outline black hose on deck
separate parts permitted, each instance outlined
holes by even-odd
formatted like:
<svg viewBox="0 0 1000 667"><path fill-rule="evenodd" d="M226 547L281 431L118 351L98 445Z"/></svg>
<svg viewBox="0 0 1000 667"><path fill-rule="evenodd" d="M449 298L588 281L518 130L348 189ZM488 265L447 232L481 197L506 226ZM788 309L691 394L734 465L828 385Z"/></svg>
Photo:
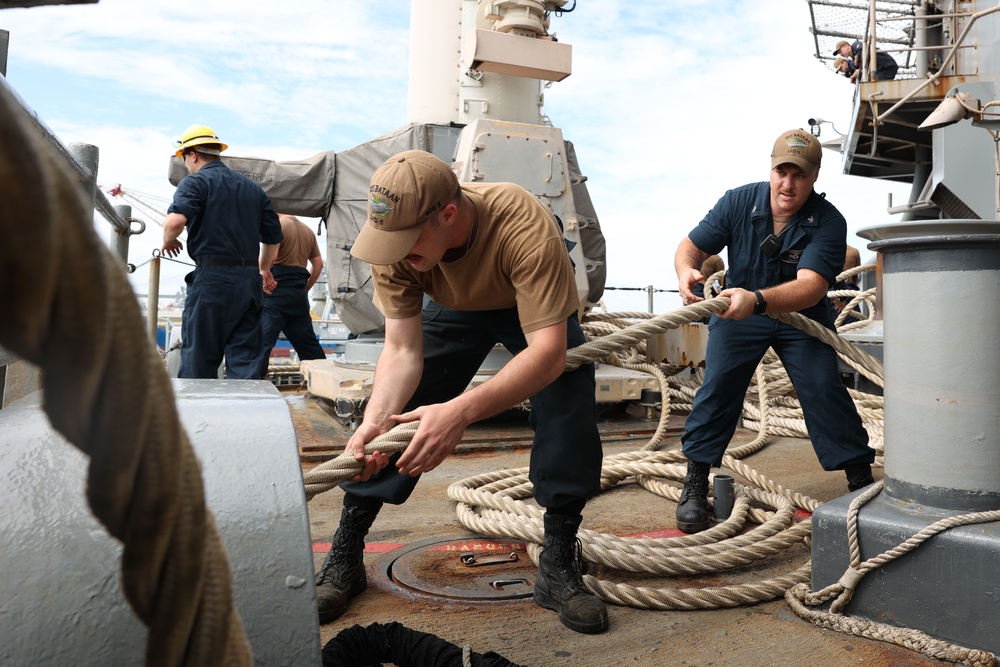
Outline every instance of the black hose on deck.
<svg viewBox="0 0 1000 667"><path fill-rule="evenodd" d="M387 662L398 667L463 667L463 649L434 635L410 629L396 622L386 624L374 623L366 627L355 625L342 631L326 644L322 652L322 667L379 667ZM485 654L471 653L471 667L522 667L491 651Z"/></svg>

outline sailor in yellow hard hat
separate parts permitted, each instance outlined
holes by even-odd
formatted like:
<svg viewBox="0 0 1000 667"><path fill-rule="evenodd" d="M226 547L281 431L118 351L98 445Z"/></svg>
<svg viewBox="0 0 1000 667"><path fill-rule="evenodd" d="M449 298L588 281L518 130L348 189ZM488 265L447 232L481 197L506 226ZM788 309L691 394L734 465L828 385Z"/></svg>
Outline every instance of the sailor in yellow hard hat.
<svg viewBox="0 0 1000 667"><path fill-rule="evenodd" d="M201 146L196 150L205 154L218 155L229 147L223 143L215 133L213 129L207 126L194 124L188 127L175 142L176 149L175 156L181 158L185 149Z"/></svg>
<svg viewBox="0 0 1000 667"><path fill-rule="evenodd" d="M163 254L169 257L176 257L183 248L178 236L187 228L188 255L196 262L196 269L185 277L188 288L185 300L179 378L215 378L224 357L227 379L262 379L259 360L262 346L261 327L262 288L272 290L275 284L270 269L282 238L281 228L269 197L256 182L226 167L219 154L228 147L211 128L204 125L191 125L175 144L175 156L180 157L189 173L178 185L164 224Z"/></svg>

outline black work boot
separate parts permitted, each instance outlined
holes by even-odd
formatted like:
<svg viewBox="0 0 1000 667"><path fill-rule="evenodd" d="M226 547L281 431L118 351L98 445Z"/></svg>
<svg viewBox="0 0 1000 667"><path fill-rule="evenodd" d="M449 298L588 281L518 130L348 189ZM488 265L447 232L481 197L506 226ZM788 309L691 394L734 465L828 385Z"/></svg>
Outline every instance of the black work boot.
<svg viewBox="0 0 1000 667"><path fill-rule="evenodd" d="M343 614L350 598L359 594L367 588L367 577L363 559L364 539L377 516L377 512L354 506L344 506L339 527L333 538L332 545L321 568L315 578L319 620L321 624L329 623Z"/></svg>
<svg viewBox="0 0 1000 667"><path fill-rule="evenodd" d="M858 464L848 464L844 468L848 483L849 492L852 492L874 483L870 464L864 463Z"/></svg>
<svg viewBox="0 0 1000 667"><path fill-rule="evenodd" d="M678 529L686 533L694 533L706 530L709 526L709 514L707 498L708 494L708 483L710 464L688 461L688 471L684 479L684 487L676 511L676 524Z"/></svg>
<svg viewBox="0 0 1000 667"><path fill-rule="evenodd" d="M576 535L582 518L557 515L547 512L544 516L544 539L534 586L534 602L540 606L558 612L560 620L565 626L575 631L585 633L597 633L605 631L609 625L607 610L603 602L586 589L581 574L581 547Z"/></svg>

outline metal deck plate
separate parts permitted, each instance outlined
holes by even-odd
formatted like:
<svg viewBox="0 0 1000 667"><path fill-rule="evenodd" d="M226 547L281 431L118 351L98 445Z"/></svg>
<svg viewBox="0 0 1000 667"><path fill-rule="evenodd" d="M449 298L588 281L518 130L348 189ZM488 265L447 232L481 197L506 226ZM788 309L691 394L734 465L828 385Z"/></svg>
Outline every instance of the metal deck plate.
<svg viewBox="0 0 1000 667"><path fill-rule="evenodd" d="M536 567L528 557L524 541L474 536L461 537L442 537L419 541L391 552L379 561L377 574L408 590L433 596L459 600L492 601L525 599L532 596ZM462 555L473 553L477 561L515 554L517 560L474 566L463 563Z"/></svg>

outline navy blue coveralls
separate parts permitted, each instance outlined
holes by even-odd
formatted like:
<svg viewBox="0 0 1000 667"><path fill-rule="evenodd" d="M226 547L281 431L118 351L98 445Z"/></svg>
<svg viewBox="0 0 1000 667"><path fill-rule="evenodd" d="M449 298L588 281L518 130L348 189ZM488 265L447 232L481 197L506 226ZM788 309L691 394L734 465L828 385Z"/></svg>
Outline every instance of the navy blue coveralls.
<svg viewBox="0 0 1000 667"><path fill-rule="evenodd" d="M547 509L564 509L566 514L580 514L587 500L599 492L602 461L602 447L597 426L594 365L589 363L562 374L530 399L531 409L529 421L535 432L530 458L529 478L533 486L533 495L539 505ZM424 405L444 402L462 394L488 354L498 342L515 355L528 346L515 308L484 311L458 311L430 301L423 309L424 366L419 386L402 412ZM400 474L395 465L402 452L390 456L390 464L367 482L345 482L340 486L348 493L347 506L351 495L370 500L401 504L410 496L419 478ZM585 337L575 313L567 319L567 348L572 348L585 343Z"/></svg>
<svg viewBox="0 0 1000 667"><path fill-rule="evenodd" d="M220 161L211 161L179 182L169 212L183 214L186 218L188 253L196 262L197 268L185 276L187 287L183 313L181 354L179 378L216 378L223 356L226 361L226 377L230 379L261 379L259 359L262 343L260 323L261 314L262 284L258 264L261 243L276 244L282 240L280 225L269 198L258 185L248 178L231 170Z"/></svg>
<svg viewBox="0 0 1000 667"><path fill-rule="evenodd" d="M324 359L326 355L316 336L310 315L309 297L306 288L311 273L303 267L274 264L271 269L273 277L278 284L271 294L264 294L261 326L263 341L263 366L262 373L266 375L270 352L282 331L295 350L300 360Z"/></svg>
<svg viewBox="0 0 1000 667"><path fill-rule="evenodd" d="M741 418L744 395L759 362L770 346L774 348L792 381L802 407L809 436L822 468L835 471L849 464L873 462L875 451L868 447L868 435L840 377L835 350L806 332L767 316L753 314L742 320L730 320L711 316L703 384L695 396L692 411L686 420L682 451L690 461L718 466ZM729 259L726 286L754 290L774 286L795 279L798 268L814 270L833 284L843 265L846 248L846 221L836 208L815 191L788 224L781 238L781 252L770 258L759 247L772 230L769 183L763 181L728 191L688 237L701 251L715 255L727 246ZM829 300L825 298L799 313L833 329Z"/></svg>
<svg viewBox="0 0 1000 667"><path fill-rule="evenodd" d="M885 52L879 51L876 55L876 65L875 80L893 80L898 72L898 64L890 54ZM853 56L860 62L863 50L863 46L861 40L856 40L851 46ZM845 75L849 77L853 73L856 68L853 60L849 59L849 70Z"/></svg>

